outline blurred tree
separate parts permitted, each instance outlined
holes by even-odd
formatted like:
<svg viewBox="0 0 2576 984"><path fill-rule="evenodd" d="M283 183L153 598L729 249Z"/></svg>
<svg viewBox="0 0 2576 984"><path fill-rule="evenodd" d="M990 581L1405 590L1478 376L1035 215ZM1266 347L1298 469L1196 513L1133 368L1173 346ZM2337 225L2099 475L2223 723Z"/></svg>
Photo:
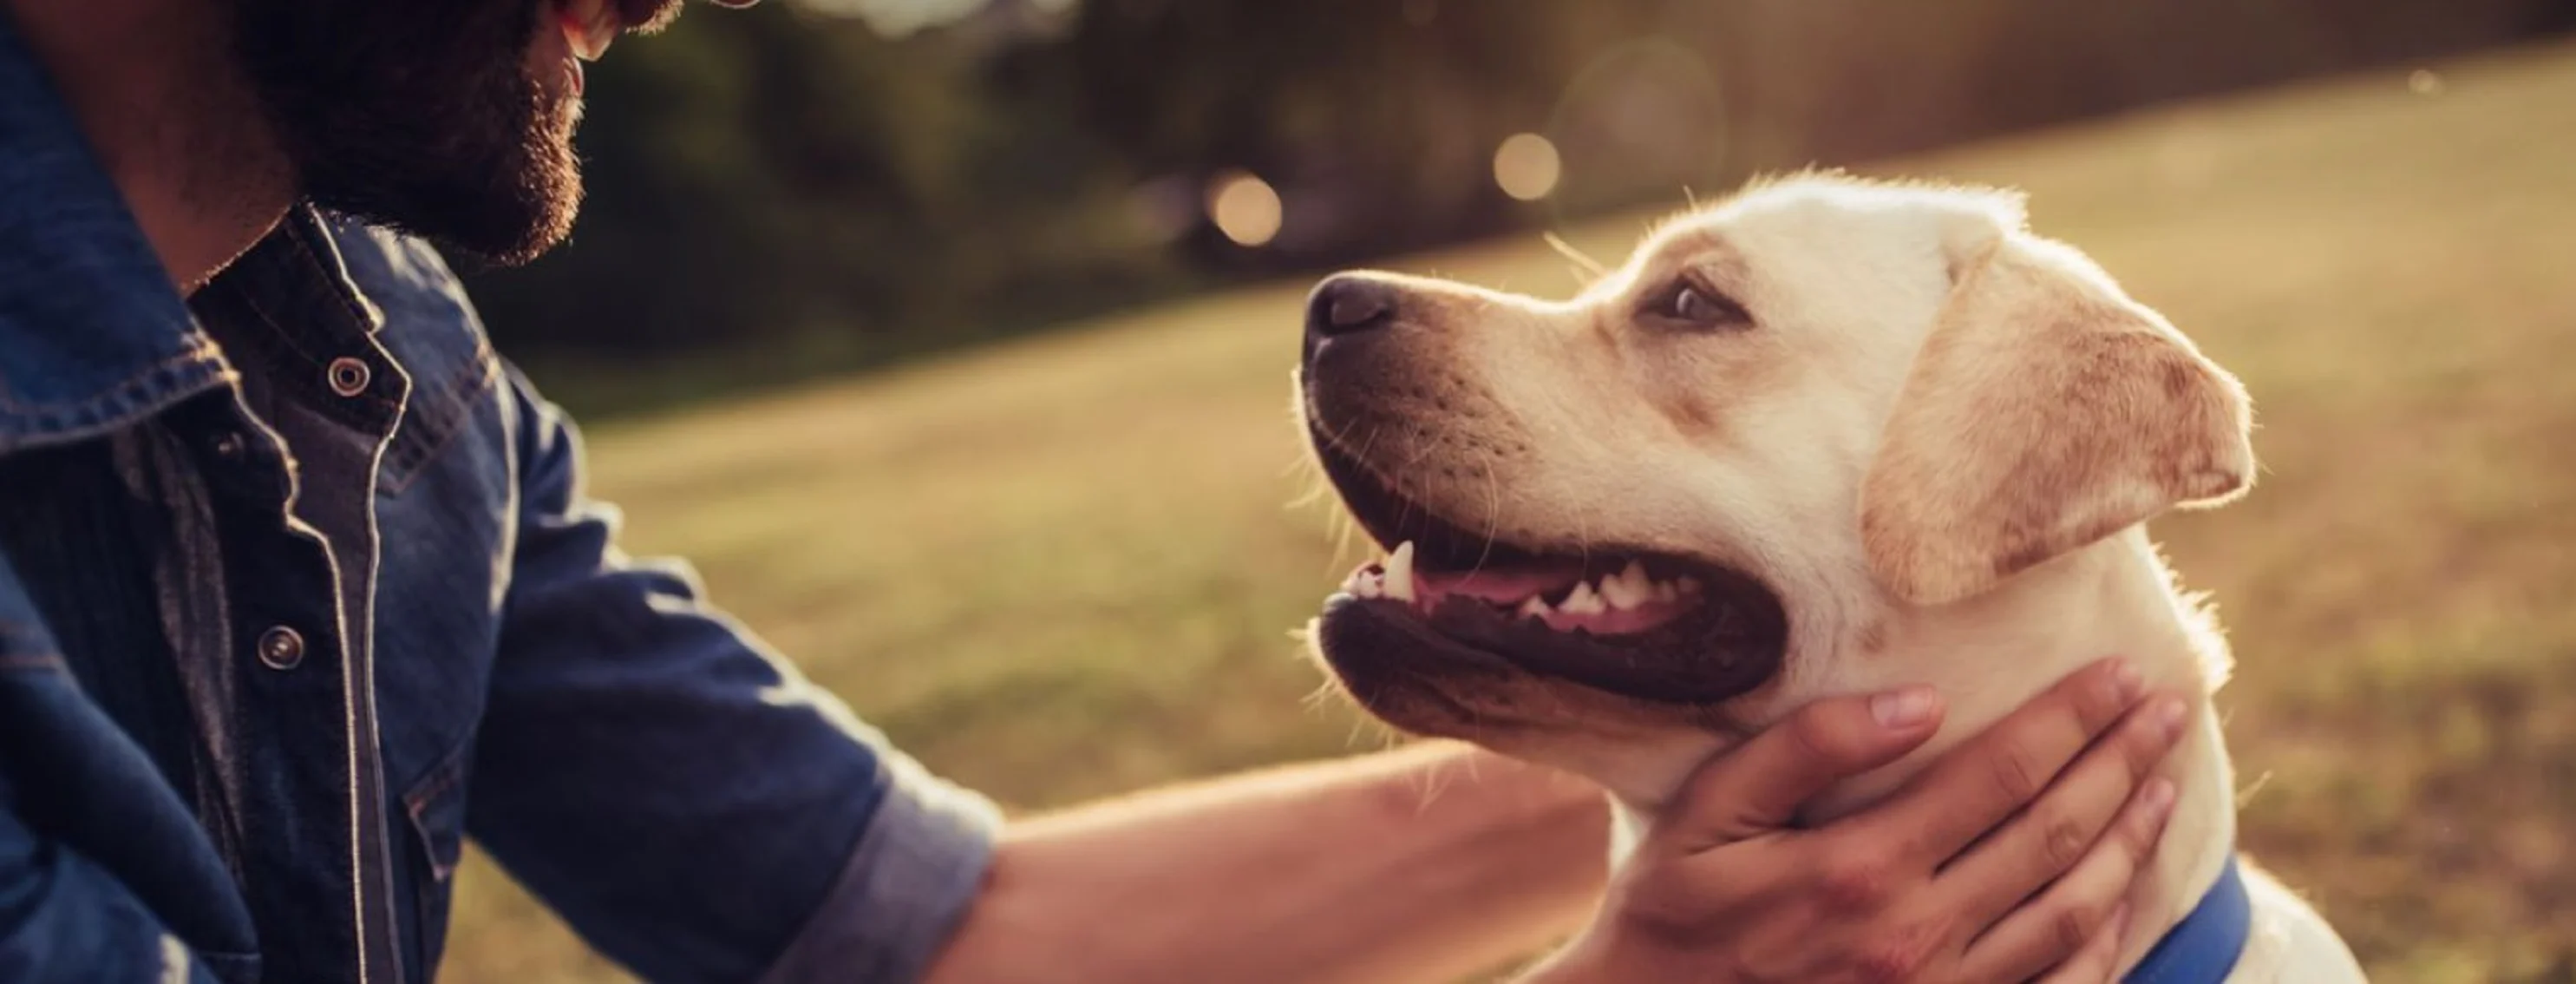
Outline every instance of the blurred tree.
<svg viewBox="0 0 2576 984"><path fill-rule="evenodd" d="M593 69L582 135L591 195L570 245L527 269L468 273L497 334L514 353L583 366L661 357L702 378L740 369L746 381L868 364L1234 277L1303 270L1720 187L1754 171L1865 158L2222 90L2454 51L2576 27L2576 0L2170 0L2145 5L1986 0L1909 4L1854 0L808 0L690 16L665 36L626 43ZM1218 235L1203 213L1210 180L1239 169L1262 177L1284 202L1276 239L1245 249ZM1562 156L1562 180L1535 205L1502 195L1491 168L1496 146L1519 131L1543 134Z"/></svg>
<svg viewBox="0 0 2576 984"><path fill-rule="evenodd" d="M572 242L525 269L477 271L475 287L499 334L523 351L632 354L789 342L861 358L960 339L930 326L983 323L1002 313L1041 317L1082 296L1084 280L1150 280L1162 266L1154 244L1100 217L1126 188L1099 180L1109 170L1057 116L1013 104L976 82L977 62L954 44L890 41L859 24L773 3L747 11L695 16L665 36L620 45L613 56L591 66L591 106L580 133L588 197ZM1020 289L1055 302L993 296Z"/></svg>
<svg viewBox="0 0 2576 984"><path fill-rule="evenodd" d="M1500 6L1430 0L1314 0L1298 4L1135 0L1088 0L1065 44L1021 50L999 78L1014 89L1063 89L1084 126L1111 144L1126 167L1190 187L1204 186L1220 170L1247 169L1279 189L1288 209L1279 237L1262 254L1238 254L1201 224L1186 243L1203 261L1256 255L1284 266L1329 263L1501 229L1513 219L1512 203L1488 179L1488 159L1504 136L1544 128L1557 94L1592 50L1636 29L1638 3L1528 3Z"/></svg>

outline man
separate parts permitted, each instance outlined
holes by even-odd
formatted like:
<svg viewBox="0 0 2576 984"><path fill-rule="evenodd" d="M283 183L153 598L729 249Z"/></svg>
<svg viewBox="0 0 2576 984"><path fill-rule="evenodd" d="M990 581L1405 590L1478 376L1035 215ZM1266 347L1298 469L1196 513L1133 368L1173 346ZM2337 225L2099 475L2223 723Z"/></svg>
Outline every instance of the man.
<svg viewBox="0 0 2576 984"><path fill-rule="evenodd" d="M1932 734L1938 696L1907 692L1823 703L1712 766L1603 903L1604 807L1583 784L1463 748L1431 745L1218 782L1006 825L983 800L933 779L702 601L685 568L632 562L614 548L615 512L584 496L573 427L487 347L472 310L426 239L508 263L540 255L573 221L580 53L673 17L677 0L0 0L0 626L0 981L428 981L438 964L459 843L471 834L592 944L646 978L673 981L1437 981L1488 965L1592 921L1539 976L1552 980L2104 980L2119 899L2162 818L2136 777L2165 747L2132 677L2105 663L2032 703L1883 807L1820 830L1789 829L1798 801L1829 780L1893 759ZM1934 812L1980 818L1985 847L1924 842L1918 821ZM1457 776L1426 800L1424 775Z"/></svg>

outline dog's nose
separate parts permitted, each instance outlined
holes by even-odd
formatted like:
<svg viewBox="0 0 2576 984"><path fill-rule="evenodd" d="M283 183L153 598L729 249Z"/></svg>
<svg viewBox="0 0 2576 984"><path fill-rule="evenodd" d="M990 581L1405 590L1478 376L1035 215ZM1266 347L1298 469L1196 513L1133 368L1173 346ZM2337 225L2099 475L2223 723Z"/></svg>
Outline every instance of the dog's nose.
<svg viewBox="0 0 2576 984"><path fill-rule="evenodd" d="M1338 274L1323 281L1311 292L1307 313L1307 333L1315 339L1354 333L1381 327L1393 320L1397 310L1396 287L1380 279L1354 274Z"/></svg>

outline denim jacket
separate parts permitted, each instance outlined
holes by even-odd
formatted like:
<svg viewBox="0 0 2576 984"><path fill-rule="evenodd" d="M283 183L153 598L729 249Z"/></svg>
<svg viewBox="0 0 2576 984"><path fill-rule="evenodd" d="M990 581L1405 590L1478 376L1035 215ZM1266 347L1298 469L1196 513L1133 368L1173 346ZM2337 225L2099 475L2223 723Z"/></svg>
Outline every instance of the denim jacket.
<svg viewBox="0 0 2576 984"><path fill-rule="evenodd" d="M597 949L651 981L896 981L914 979L982 885L997 817L989 802L933 778L706 601L687 567L630 560L616 549L617 512L586 497L576 430L492 349L454 276L424 243L301 208L213 282L183 301L5 12L0 12L0 982L430 981L439 962L459 845L469 835Z"/></svg>

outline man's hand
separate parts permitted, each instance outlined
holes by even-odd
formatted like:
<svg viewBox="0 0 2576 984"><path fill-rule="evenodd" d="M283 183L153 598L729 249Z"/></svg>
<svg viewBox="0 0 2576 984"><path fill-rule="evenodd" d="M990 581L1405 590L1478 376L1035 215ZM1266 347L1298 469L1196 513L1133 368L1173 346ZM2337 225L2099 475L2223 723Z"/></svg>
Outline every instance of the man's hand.
<svg viewBox="0 0 2576 984"><path fill-rule="evenodd" d="M2177 738L2188 706L2172 695L2144 702L2136 674L2114 659L2080 671L1942 759L1887 801L1817 829L1791 829L1796 809L1831 784L1896 760L1936 732L1940 700L1927 688L1827 701L1810 706L1700 771L1625 869L1591 929L1534 979L1548 983L1757 981L2108 982L2126 915L2121 901L2157 842L2174 795L2170 782L2147 776Z"/></svg>

